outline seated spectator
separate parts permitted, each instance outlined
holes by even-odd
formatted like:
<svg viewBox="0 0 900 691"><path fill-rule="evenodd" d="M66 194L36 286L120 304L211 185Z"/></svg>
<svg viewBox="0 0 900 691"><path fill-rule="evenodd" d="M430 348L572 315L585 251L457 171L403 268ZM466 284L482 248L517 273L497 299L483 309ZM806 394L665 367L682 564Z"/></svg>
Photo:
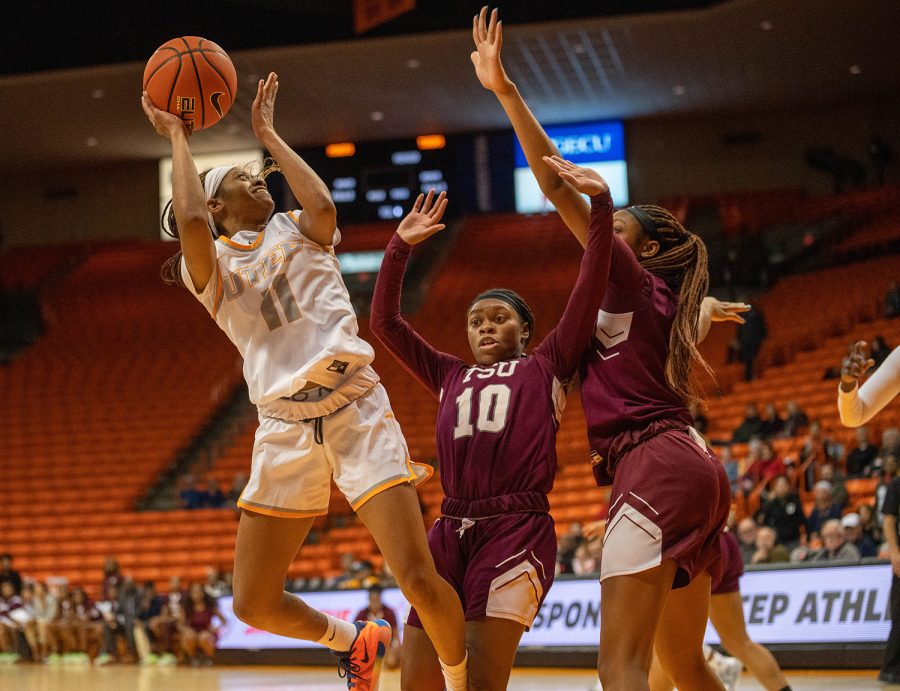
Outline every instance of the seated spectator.
<svg viewBox="0 0 900 691"><path fill-rule="evenodd" d="M819 535L822 527L827 521L841 518L841 509L834 502L832 492L832 486L830 482L823 480L815 484L813 491L815 504L807 520L807 528L810 539L813 539Z"/></svg>
<svg viewBox="0 0 900 691"><path fill-rule="evenodd" d="M192 475L186 475L182 480L182 489L180 493L180 497L182 508L189 509L198 509L203 507L205 502L205 491L199 484Z"/></svg>
<svg viewBox="0 0 900 691"><path fill-rule="evenodd" d="M822 466L820 473L820 481L826 481L830 483L832 488L832 498L834 503L842 512L847 506L849 499L849 494L846 488L843 474L835 468L834 463L827 463Z"/></svg>
<svg viewBox="0 0 900 691"><path fill-rule="evenodd" d="M220 488L215 478L210 476L207 480L205 489L203 491L202 506L206 508L220 508L225 505L226 496Z"/></svg>
<svg viewBox="0 0 900 691"><path fill-rule="evenodd" d="M786 415L781 436L785 438L796 437L810 424L806 413L801 410L795 401L789 401L786 407Z"/></svg>
<svg viewBox="0 0 900 691"><path fill-rule="evenodd" d="M596 538L582 542L576 550L572 565L574 575L587 576L600 573L600 566L602 554L602 539Z"/></svg>
<svg viewBox="0 0 900 691"><path fill-rule="evenodd" d="M50 592L42 581L36 581L33 587L32 604L32 609L36 624L37 646L32 652L34 661L43 662L47 660L48 656L57 652L52 644L53 640L51 631L52 623L56 619L57 607L56 596Z"/></svg>
<svg viewBox="0 0 900 691"><path fill-rule="evenodd" d="M32 651L37 647L36 626L32 613L28 609L22 595L16 593L12 580L5 580L0 585L0 640L6 662L16 662L19 658L19 638L23 637ZM21 593L25 594L27 588L23 588Z"/></svg>
<svg viewBox="0 0 900 691"><path fill-rule="evenodd" d="M778 414L776 407L774 403L770 403L765 406L762 418L762 426L761 435L766 439L771 439L780 435L784 428L785 422Z"/></svg>
<svg viewBox="0 0 900 691"><path fill-rule="evenodd" d="M884 540L881 529L876 519L875 510L873 505L866 503L862 503L856 508L856 512L860 517L862 533L870 539L877 545L880 545Z"/></svg>
<svg viewBox="0 0 900 691"><path fill-rule="evenodd" d="M355 561L350 570L350 578L341 581L338 587L342 589L366 589L374 585L379 584L379 580L374 571L374 565L369 561L365 560Z"/></svg>
<svg viewBox="0 0 900 691"><path fill-rule="evenodd" d="M159 606L159 614L148 619L148 626L156 643L159 660L159 664L174 664L178 656L182 651L180 647L176 645L176 640L180 623L183 617L183 608L186 597L181 587L181 581L178 576L174 576L170 579L168 595L162 597Z"/></svg>
<svg viewBox="0 0 900 691"><path fill-rule="evenodd" d="M352 621L372 621L379 619L386 621L391 627L394 632L398 631L396 614L393 609L384 604L382 600L383 589L381 585L370 586L368 595L369 599L368 606L356 613ZM400 666L400 640L398 635L393 635L390 648L385 655L384 664L388 669L395 669Z"/></svg>
<svg viewBox="0 0 900 691"><path fill-rule="evenodd" d="M883 337L879 335L873 338L869 348L869 356L875 363L872 369L873 372L876 369L886 360L892 349L888 345Z"/></svg>
<svg viewBox="0 0 900 691"><path fill-rule="evenodd" d="M559 538L556 570L556 574L573 573L573 560L577 549L583 540L582 528L580 523L573 523L567 532Z"/></svg>
<svg viewBox="0 0 900 691"><path fill-rule="evenodd" d="M203 585L204 592L210 597L216 600L221 597L227 594L226 584L216 568L209 566L206 570L206 579Z"/></svg>
<svg viewBox="0 0 900 691"><path fill-rule="evenodd" d="M13 586L14 594L20 594L22 586L22 579L20 574L12 568L12 564L13 558L9 553L0 555L0 585L5 582L10 582Z"/></svg>
<svg viewBox="0 0 900 691"><path fill-rule="evenodd" d="M722 446L717 451L717 455L723 465L727 477L731 486L733 495L738 492L739 480L740 480L739 465L732 455L732 451L730 446Z"/></svg>
<svg viewBox="0 0 900 691"><path fill-rule="evenodd" d="M780 476L774 479L772 496L765 504L762 509L762 524L775 530L777 543L785 546L788 552L801 542L801 527L805 527L806 521L801 500L797 494L791 491L787 478Z"/></svg>
<svg viewBox="0 0 900 691"><path fill-rule="evenodd" d="M847 541L840 520L833 519L828 521L822 526L821 533L823 547L811 555L809 561L859 561L860 553L854 545Z"/></svg>
<svg viewBox="0 0 900 691"><path fill-rule="evenodd" d="M747 468L744 477L746 487L748 480L750 490L763 482L767 487L774 478L784 473L784 462L775 454L774 449L768 441L763 440L751 450L751 455L747 460Z"/></svg>
<svg viewBox="0 0 900 691"><path fill-rule="evenodd" d="M739 426L733 433L732 438L732 443L748 443L753 436L760 436L763 428L763 423L759 416L758 410L756 404L748 404L745 411L745 418Z"/></svg>
<svg viewBox="0 0 900 691"><path fill-rule="evenodd" d="M693 426L701 435L705 436L708 428L708 419L704 414L703 410L700 404L692 401L689 406L689 410L694 420Z"/></svg>
<svg viewBox="0 0 900 691"><path fill-rule="evenodd" d="M754 520L750 517L746 517L737 524L736 535L739 543L744 564L751 564L753 555L757 552L756 539L758 530L758 526Z"/></svg>
<svg viewBox="0 0 900 691"><path fill-rule="evenodd" d="M895 281L891 281L885 298L885 305L884 314L886 318L894 318L900 316L900 286Z"/></svg>
<svg viewBox="0 0 900 691"><path fill-rule="evenodd" d="M851 449L846 458L845 465L848 477L852 478L865 477L870 476L873 464L878 454L878 448L871 444L870 432L867 426L863 425L855 429L856 446Z"/></svg>
<svg viewBox="0 0 900 691"><path fill-rule="evenodd" d="M122 577L120 567L115 557L110 556L104 561L103 572L103 578L101 588L101 599L107 599L109 589L115 587L117 591L122 582Z"/></svg>
<svg viewBox="0 0 900 691"><path fill-rule="evenodd" d="M812 459L806 467L804 482L806 488L811 489L815 482L815 476L823 464L830 462L839 461L842 455L842 448L824 435L820 421L814 421L810 424L807 437L800 451L799 461L803 464Z"/></svg>
<svg viewBox="0 0 900 691"><path fill-rule="evenodd" d="M226 621L219 611L216 601L205 593L201 583L192 583L185 599L179 623L179 637L184 659L195 666L202 664L212 664L215 654L218 631Z"/></svg>
<svg viewBox="0 0 900 691"><path fill-rule="evenodd" d="M877 544L868 536L864 533L861 519L858 513L848 513L842 517L841 523L846 541L856 547L861 558L873 557L877 556L878 550Z"/></svg>
<svg viewBox="0 0 900 691"><path fill-rule="evenodd" d="M103 627L101 614L82 588L77 587L72 590L71 601L71 611L68 623L68 631L71 643L70 648L75 654L75 661L90 661L96 657L102 644Z"/></svg>
<svg viewBox="0 0 900 691"><path fill-rule="evenodd" d="M131 638L126 628L125 616L121 609L119 598L119 589L117 585L110 585L106 591L106 596L97 603L96 607L101 616L103 643L100 653L93 663L98 666L108 664L119 660L118 649L118 643L120 639L128 645Z"/></svg>
<svg viewBox="0 0 900 691"><path fill-rule="evenodd" d="M789 562L790 557L789 553L785 546L776 542L776 531L768 527L760 527L757 532L756 543L756 550L751 559L750 564L757 564L784 563Z"/></svg>

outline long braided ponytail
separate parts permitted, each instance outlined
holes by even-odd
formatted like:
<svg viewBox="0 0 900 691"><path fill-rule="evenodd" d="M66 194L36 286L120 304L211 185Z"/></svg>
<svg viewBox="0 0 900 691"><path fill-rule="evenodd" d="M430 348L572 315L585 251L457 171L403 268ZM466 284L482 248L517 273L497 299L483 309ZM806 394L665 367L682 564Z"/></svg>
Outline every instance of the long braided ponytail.
<svg viewBox="0 0 900 691"><path fill-rule="evenodd" d="M698 320L701 304L707 293L709 282L707 250L704 243L698 236L687 231L677 219L666 209L653 205L639 206L654 222L661 249L655 256L640 260L646 270L663 279L678 292L679 300L675 318L670 335L669 352L666 363L666 378L669 385L687 404L700 403L699 388L692 377L692 364L695 360L712 377L713 372L696 347Z"/></svg>

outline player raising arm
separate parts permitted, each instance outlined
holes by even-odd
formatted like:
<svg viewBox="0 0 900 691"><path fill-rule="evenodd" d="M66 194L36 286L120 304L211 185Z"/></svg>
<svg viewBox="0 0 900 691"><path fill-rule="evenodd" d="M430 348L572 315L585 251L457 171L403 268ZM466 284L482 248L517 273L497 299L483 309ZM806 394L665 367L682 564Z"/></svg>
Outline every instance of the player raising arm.
<svg viewBox="0 0 900 691"><path fill-rule="evenodd" d="M455 587L464 605L471 689L498 691L506 689L518 642L534 618L553 581L557 539L547 497L556 472L555 439L569 381L591 337L595 316L606 286L612 240L612 204L606 183L594 171L577 169L577 186L590 195L595 211L578 279L559 323L531 354L524 353L535 332L534 316L522 298L508 289L492 289L475 296L465 316L474 365L432 348L402 317L400 311L402 282L411 247L443 228L440 222L446 203L445 195L419 197L387 247L374 294L370 323L372 330L403 366L439 400L436 438L443 490L442 515L429 531L429 544L440 574ZM416 606L409 616L403 644L402 688L418 691L440 691L442 684L432 642L421 627L421 614Z"/></svg>
<svg viewBox="0 0 900 691"><path fill-rule="evenodd" d="M838 397L838 408L842 423L848 427L858 427L866 423L880 411L900 393L900 347L894 349L870 378L860 387L858 382L876 363L868 357L867 342L859 341L852 346L849 354L842 366Z"/></svg>
<svg viewBox="0 0 900 691"><path fill-rule="evenodd" d="M316 641L339 653L341 671L351 689L377 689L380 661L392 638L385 621L349 623L319 612L283 589L288 568L317 516L327 513L332 478L374 537L406 598L417 607L438 653L448 668L447 689L466 689L466 671L463 615L456 592L437 574L426 540L414 484L428 477L425 468L411 463L403 435L391 412L390 403L371 364L375 352L359 337L356 318L332 247L341 239L335 224L335 209L324 183L278 136L273 125L278 79L273 72L259 86L252 108L252 125L257 139L273 156L304 211L273 214L274 203L263 178L237 166L222 166L198 175L188 144L189 133L179 118L154 107L145 93L142 106L157 132L171 140L173 159L173 199L165 224L180 240L182 250L163 267L164 278L188 287L241 352L250 397L259 412L250 479L237 504L243 509L238 530L233 581L235 614L249 625L284 636Z"/></svg>

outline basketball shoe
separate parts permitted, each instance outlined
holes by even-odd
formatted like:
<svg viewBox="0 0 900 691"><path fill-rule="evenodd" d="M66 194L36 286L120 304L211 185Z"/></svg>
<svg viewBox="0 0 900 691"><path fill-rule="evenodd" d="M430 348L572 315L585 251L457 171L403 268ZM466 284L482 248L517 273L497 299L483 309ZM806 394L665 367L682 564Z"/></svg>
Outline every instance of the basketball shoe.
<svg viewBox="0 0 900 691"><path fill-rule="evenodd" d="M370 622L356 621L357 633L349 651L342 653L334 653L338 657L339 677L347 679L347 688L359 691L377 691L382 663L392 637L391 627L386 621L378 619Z"/></svg>

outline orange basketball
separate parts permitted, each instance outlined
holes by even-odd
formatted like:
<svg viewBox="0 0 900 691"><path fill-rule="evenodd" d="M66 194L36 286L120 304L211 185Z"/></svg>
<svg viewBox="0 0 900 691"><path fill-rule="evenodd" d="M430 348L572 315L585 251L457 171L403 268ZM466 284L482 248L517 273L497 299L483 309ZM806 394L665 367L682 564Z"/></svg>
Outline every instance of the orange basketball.
<svg viewBox="0 0 900 691"><path fill-rule="evenodd" d="M212 126L225 115L233 103L237 92L237 75L232 62L226 52L214 42L195 36L185 36L168 41L159 47L149 60L144 70L143 87L153 104L158 108L181 117L192 130L201 130Z"/></svg>

